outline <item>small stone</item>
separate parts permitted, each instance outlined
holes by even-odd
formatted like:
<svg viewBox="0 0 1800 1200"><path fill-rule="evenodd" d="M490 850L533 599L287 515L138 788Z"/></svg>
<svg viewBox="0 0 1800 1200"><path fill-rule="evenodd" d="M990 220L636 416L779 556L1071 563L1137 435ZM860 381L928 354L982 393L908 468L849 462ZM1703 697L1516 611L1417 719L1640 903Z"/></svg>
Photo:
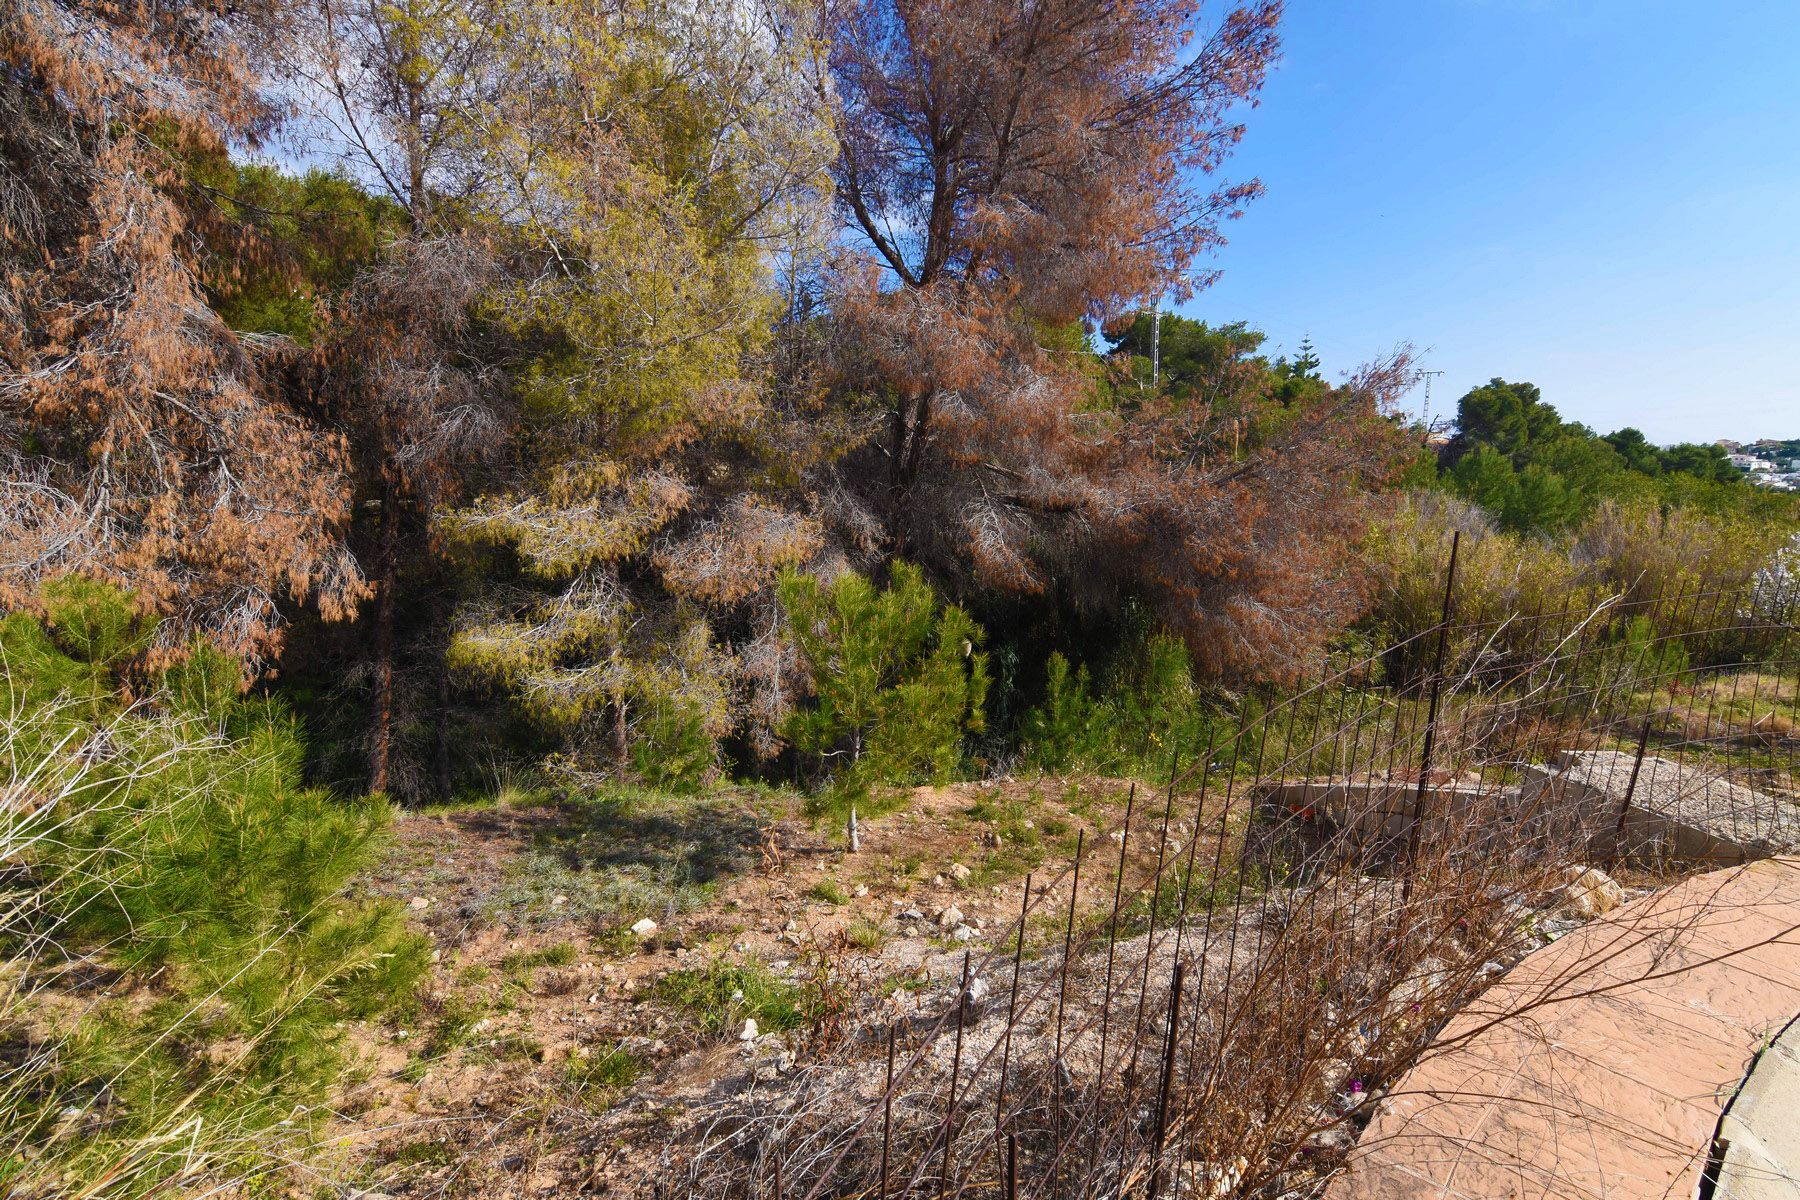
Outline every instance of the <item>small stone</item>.
<svg viewBox="0 0 1800 1200"><path fill-rule="evenodd" d="M941 910L937 918L940 927L947 929L952 929L962 924L964 920L964 915L961 910L954 905L950 905Z"/></svg>
<svg viewBox="0 0 1800 1200"><path fill-rule="evenodd" d="M428 908L431 902L428 898L421 896L414 896L408 902L408 907L416 911Z"/></svg>
<svg viewBox="0 0 1800 1200"><path fill-rule="evenodd" d="M738 1036L738 1040L745 1043L750 1043L755 1041L759 1035L758 1024L754 1018L747 1018Z"/></svg>
<svg viewBox="0 0 1800 1200"><path fill-rule="evenodd" d="M971 869L960 862L957 862L952 864L949 870L951 877L960 883L967 880L972 873Z"/></svg>
<svg viewBox="0 0 1800 1200"><path fill-rule="evenodd" d="M870 894L867 885L858 883L853 890L853 896L857 898L867 897Z"/></svg>
<svg viewBox="0 0 1800 1200"><path fill-rule="evenodd" d="M553 897L550 902L550 907L562 907L568 903L568 896L559 894Z"/></svg>
<svg viewBox="0 0 1800 1200"><path fill-rule="evenodd" d="M951 932L952 939L958 942L966 942L974 938L975 932L968 924L958 924Z"/></svg>
<svg viewBox="0 0 1800 1200"><path fill-rule="evenodd" d="M915 922L924 920L924 914L916 908L909 907L901 911L899 918L904 921Z"/></svg>
<svg viewBox="0 0 1800 1200"><path fill-rule="evenodd" d="M647 917L634 923L630 928L630 932L641 938L650 936L656 932L659 927L658 923Z"/></svg>

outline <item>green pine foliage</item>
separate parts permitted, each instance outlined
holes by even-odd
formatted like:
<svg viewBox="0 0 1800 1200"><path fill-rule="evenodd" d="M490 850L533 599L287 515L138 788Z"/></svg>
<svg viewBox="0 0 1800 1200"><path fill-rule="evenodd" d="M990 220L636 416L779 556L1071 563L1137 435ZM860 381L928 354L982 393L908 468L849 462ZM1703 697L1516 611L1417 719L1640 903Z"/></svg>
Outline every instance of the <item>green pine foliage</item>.
<svg viewBox="0 0 1800 1200"><path fill-rule="evenodd" d="M1023 758L1031 768L1051 773L1079 770L1111 775L1163 776L1176 755L1194 758L1205 751L1218 712L1194 681L1191 656L1182 641L1154 630L1127 644L1108 666L1101 686L1096 685L1086 665L1073 668L1059 651L1047 659L1044 699L1024 716L1021 729Z"/></svg>
<svg viewBox="0 0 1800 1200"><path fill-rule="evenodd" d="M784 725L784 735L830 779L828 805L846 806L867 797L875 787L946 780L962 761L964 736L984 729L984 705L989 683L983 631L961 608L941 603L917 567L896 561L885 589L850 571L827 586L815 577L790 571L783 576L778 591L796 646L812 682L814 703L795 712Z"/></svg>
<svg viewBox="0 0 1800 1200"><path fill-rule="evenodd" d="M11 799L1 846L9 886L0 911L0 1025L14 1050L0 1067L0 1160L24 1192L131 1196L170 1186L175 1178L245 1183L275 1173L307 1151L319 1111L344 1071L343 1026L408 1002L429 958L424 940L405 931L395 905L346 900L345 888L368 861L388 815L380 803L350 803L301 782L302 744L292 718L275 702L242 697L238 664L202 646L176 665L152 668L142 655L155 633L123 594L93 583L66 580L46 592L41 619L18 612L0 620L0 758ZM92 975L110 980L104 992L74 995L65 981Z"/></svg>

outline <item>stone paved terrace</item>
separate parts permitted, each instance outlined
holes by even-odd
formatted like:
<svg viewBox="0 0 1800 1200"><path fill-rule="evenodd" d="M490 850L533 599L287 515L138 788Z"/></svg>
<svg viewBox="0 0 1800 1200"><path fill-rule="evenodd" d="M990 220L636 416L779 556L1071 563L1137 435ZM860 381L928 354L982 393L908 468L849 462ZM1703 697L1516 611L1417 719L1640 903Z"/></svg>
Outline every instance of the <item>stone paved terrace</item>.
<svg viewBox="0 0 1800 1200"><path fill-rule="evenodd" d="M1696 1197L1726 1109L1752 1061L1800 1011L1800 858L1784 857L1703 874L1630 903L1531 955L1446 1027L1431 1054L1397 1083L1351 1155L1349 1172L1334 1181L1328 1200L1640 1200Z"/></svg>

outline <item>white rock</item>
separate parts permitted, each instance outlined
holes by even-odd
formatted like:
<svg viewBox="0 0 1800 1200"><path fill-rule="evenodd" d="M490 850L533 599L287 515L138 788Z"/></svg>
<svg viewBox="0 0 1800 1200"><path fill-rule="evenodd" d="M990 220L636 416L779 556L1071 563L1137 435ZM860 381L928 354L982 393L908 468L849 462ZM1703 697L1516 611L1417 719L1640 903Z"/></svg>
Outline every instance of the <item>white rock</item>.
<svg viewBox="0 0 1800 1200"><path fill-rule="evenodd" d="M1569 882L1559 889L1559 895L1564 905L1579 916L1589 917L1602 915L1621 905L1625 899L1623 888L1614 879L1598 868L1582 868L1573 866L1568 869Z"/></svg>
<svg viewBox="0 0 1800 1200"><path fill-rule="evenodd" d="M422 910L428 907L431 902L428 898L421 896L414 896L408 901L408 907L414 910Z"/></svg>
<svg viewBox="0 0 1800 1200"><path fill-rule="evenodd" d="M967 880L972 873L971 869L959 862L951 864L949 871L952 878L959 882Z"/></svg>
<svg viewBox="0 0 1800 1200"><path fill-rule="evenodd" d="M858 883L852 892L854 897L861 898L868 896L869 890L867 885Z"/></svg>
<svg viewBox="0 0 1800 1200"><path fill-rule="evenodd" d="M958 924L951 932L952 939L958 942L966 942L974 938L975 932L970 926L965 924Z"/></svg>
<svg viewBox="0 0 1800 1200"><path fill-rule="evenodd" d="M953 904L940 911L937 919L940 926L947 929L955 928L964 922L964 914Z"/></svg>
<svg viewBox="0 0 1800 1200"><path fill-rule="evenodd" d="M755 1018L746 1018L738 1039L744 1043L754 1042L760 1034Z"/></svg>
<svg viewBox="0 0 1800 1200"><path fill-rule="evenodd" d="M659 927L658 923L647 917L634 923L630 928L630 932L639 937L647 937L656 932Z"/></svg>

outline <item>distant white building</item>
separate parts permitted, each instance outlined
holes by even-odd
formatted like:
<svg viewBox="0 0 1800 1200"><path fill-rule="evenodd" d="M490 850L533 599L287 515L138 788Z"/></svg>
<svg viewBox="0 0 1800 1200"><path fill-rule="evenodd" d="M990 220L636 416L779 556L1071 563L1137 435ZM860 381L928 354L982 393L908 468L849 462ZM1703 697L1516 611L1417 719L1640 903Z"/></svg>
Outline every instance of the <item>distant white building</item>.
<svg viewBox="0 0 1800 1200"><path fill-rule="evenodd" d="M1773 472L1777 470L1777 465L1774 461L1752 454L1737 452L1727 454L1728 461L1734 466L1744 471L1753 473L1762 472Z"/></svg>

